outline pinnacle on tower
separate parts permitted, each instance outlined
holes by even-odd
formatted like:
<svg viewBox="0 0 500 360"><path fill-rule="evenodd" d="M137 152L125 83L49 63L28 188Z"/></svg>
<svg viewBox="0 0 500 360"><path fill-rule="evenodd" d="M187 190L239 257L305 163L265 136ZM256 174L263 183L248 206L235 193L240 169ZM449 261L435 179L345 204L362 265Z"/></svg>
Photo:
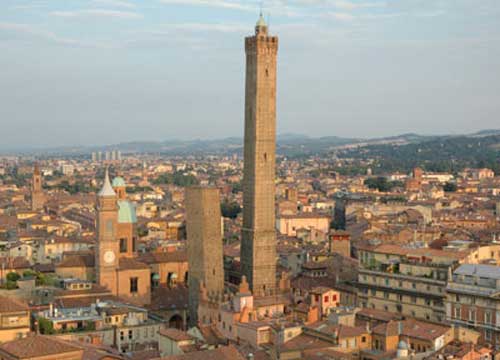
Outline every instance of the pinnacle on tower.
<svg viewBox="0 0 500 360"><path fill-rule="evenodd" d="M102 197L109 196L116 196L116 194L111 184L109 177L109 173L108 168L106 168L105 175L104 183L103 186L100 191L99 190L98 196Z"/></svg>
<svg viewBox="0 0 500 360"><path fill-rule="evenodd" d="M267 25L264 18L262 11L261 10L258 21L256 25L256 26L267 27Z"/></svg>
<svg viewBox="0 0 500 360"><path fill-rule="evenodd" d="M267 29L268 27L263 15L262 10L261 10L259 18L256 24L255 30L257 35L260 34L267 34Z"/></svg>

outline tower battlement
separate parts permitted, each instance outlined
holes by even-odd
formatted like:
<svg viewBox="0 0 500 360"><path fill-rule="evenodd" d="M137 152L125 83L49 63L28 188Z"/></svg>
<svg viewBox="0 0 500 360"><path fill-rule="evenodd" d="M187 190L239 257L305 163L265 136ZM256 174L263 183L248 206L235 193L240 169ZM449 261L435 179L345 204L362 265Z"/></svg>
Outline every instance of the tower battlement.
<svg viewBox="0 0 500 360"><path fill-rule="evenodd" d="M262 49L267 49L273 51L276 55L278 48L278 37L274 36L270 37L257 37L253 36L245 38L245 49L246 53L252 53Z"/></svg>

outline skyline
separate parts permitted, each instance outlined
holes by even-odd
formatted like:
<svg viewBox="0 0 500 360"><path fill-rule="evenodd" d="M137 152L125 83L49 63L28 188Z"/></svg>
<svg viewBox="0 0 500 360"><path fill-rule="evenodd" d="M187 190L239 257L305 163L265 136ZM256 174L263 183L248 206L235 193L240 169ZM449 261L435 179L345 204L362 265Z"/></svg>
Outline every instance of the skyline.
<svg viewBox="0 0 500 360"><path fill-rule="evenodd" d="M134 141L161 141L167 139L211 139L242 136L244 77L243 37L251 34L260 9L258 1L154 0L141 2L116 0L70 1L7 1L1 5L0 26L0 64L4 70L0 82L0 121L4 132L3 147L38 147L113 144ZM377 137L413 132L421 134L464 133L497 127L500 110L500 77L495 60L500 56L499 28L500 4L488 0L477 4L469 0L333 1L264 1L264 11L270 23L270 32L281 38L278 78L278 133L298 133L310 136Z"/></svg>

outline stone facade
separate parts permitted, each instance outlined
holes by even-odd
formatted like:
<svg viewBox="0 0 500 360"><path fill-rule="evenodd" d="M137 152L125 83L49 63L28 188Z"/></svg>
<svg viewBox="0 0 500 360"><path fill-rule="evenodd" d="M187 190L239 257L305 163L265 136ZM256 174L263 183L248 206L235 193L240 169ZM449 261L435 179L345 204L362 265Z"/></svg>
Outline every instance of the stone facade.
<svg viewBox="0 0 500 360"><path fill-rule="evenodd" d="M330 253L337 253L349 258L351 255L351 249L350 234L346 232L342 231L334 231L329 234Z"/></svg>
<svg viewBox="0 0 500 360"><path fill-rule="evenodd" d="M196 325L198 320L197 316L200 299L200 285L204 284L208 296L214 299L218 298L221 299L224 291L224 281L221 226L220 223L221 215L219 190L216 188L193 187L186 190L186 200L187 244L189 271L188 281L189 287L189 303L190 321L191 325Z"/></svg>
<svg viewBox="0 0 500 360"><path fill-rule="evenodd" d="M274 36L269 36L267 27L262 18L256 26L255 36L245 38L246 62L246 89L245 116L243 198L243 221L241 255L242 274L246 276L254 295L259 296L267 295L274 292L276 287L276 243L275 220L275 163L276 131L276 77L278 42L278 38Z"/></svg>

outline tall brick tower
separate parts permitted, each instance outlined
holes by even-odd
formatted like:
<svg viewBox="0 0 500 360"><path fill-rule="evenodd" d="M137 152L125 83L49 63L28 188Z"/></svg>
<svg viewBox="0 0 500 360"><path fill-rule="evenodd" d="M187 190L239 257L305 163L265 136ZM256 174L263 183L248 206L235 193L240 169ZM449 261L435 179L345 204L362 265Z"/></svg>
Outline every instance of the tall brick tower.
<svg viewBox="0 0 500 360"><path fill-rule="evenodd" d="M255 27L255 35L245 38L246 64L245 131L244 142L244 169L243 184L244 200L241 257L242 274L246 276L254 296L263 296L273 294L276 287L276 244L275 221L275 169L276 113L276 81L278 37L268 35L268 28L261 13L260 18Z"/></svg>
<svg viewBox="0 0 500 360"><path fill-rule="evenodd" d="M218 188L191 187L186 190L186 212L187 246L189 270L188 284L189 290L189 309L191 326L197 325L198 317L198 306L200 302L200 296L201 284L205 287L207 295L213 300L221 299L224 292L224 281L222 243L220 199Z"/></svg>
<svg viewBox="0 0 500 360"><path fill-rule="evenodd" d="M43 192L42 185L42 176L39 167L38 163L35 163L34 170L32 178L31 191L31 207L33 211L37 211L43 208L45 200L45 196Z"/></svg>
<svg viewBox="0 0 500 360"><path fill-rule="evenodd" d="M103 186L97 196L97 244L95 254L96 278L98 284L107 288L115 295L118 295L117 273L119 249L119 244L117 240L117 223L118 215L117 196L110 182L109 177L107 169Z"/></svg>

